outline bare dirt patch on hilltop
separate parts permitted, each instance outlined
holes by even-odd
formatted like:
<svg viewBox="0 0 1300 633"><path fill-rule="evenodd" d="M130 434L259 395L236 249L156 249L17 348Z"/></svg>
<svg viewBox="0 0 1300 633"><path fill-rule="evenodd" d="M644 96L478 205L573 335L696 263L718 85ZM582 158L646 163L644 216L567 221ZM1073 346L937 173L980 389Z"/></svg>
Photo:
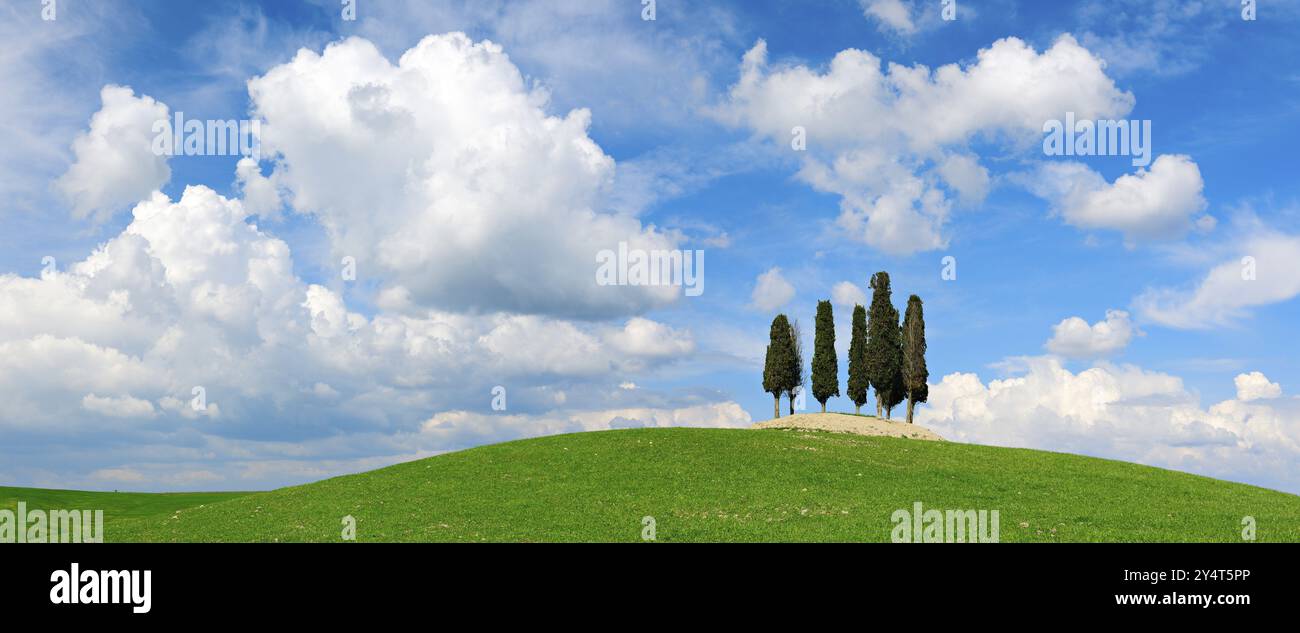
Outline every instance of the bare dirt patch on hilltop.
<svg viewBox="0 0 1300 633"><path fill-rule="evenodd" d="M888 421L874 417L839 413L801 413L770 420L752 425L756 429L795 429L850 433L868 436L882 436L935 441L945 441L942 437L925 427L900 421Z"/></svg>

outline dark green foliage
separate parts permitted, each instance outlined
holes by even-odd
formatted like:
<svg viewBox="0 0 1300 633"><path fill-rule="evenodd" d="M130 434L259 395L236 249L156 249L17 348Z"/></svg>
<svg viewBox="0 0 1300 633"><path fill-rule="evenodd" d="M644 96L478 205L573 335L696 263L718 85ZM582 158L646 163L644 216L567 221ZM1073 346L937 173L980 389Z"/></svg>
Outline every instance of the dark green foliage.
<svg viewBox="0 0 1300 633"><path fill-rule="evenodd" d="M868 317L868 339L866 351L866 363L869 382L875 391L877 400L877 415L881 416L888 409L902 401L902 367L901 332L896 308L892 305L889 273L881 271L873 275L870 282L873 295Z"/></svg>
<svg viewBox="0 0 1300 633"><path fill-rule="evenodd" d="M907 422L912 423L915 404L927 402L928 396L928 371L925 360L926 347L925 330L922 301L918 296L913 294L909 298L904 320L902 336L903 340L903 361L902 378L908 401L907 414Z"/></svg>
<svg viewBox="0 0 1300 633"><path fill-rule="evenodd" d="M796 320L790 323L789 332L789 346L792 351L787 371L790 378L786 391L789 398L789 411L792 416L795 412L795 400L799 391L805 388L804 359L802 344L801 330L798 321Z"/></svg>
<svg viewBox="0 0 1300 633"><path fill-rule="evenodd" d="M797 378L791 371L794 363L795 350L791 346L790 336L791 326L785 314L779 314L773 320L770 331L770 341L767 347L763 379L764 391L772 394L775 399L775 417L779 417L779 402L781 395L789 391Z"/></svg>
<svg viewBox="0 0 1300 633"><path fill-rule="evenodd" d="M818 302L815 324L814 352L812 362L812 395L821 404L823 413L826 409L826 401L831 397L840 395L838 380L838 362L835 347L835 335L833 319L833 310L830 300Z"/></svg>
<svg viewBox="0 0 1300 633"><path fill-rule="evenodd" d="M869 380L866 363L866 354L868 335L866 311L862 305L856 305L853 311L851 340L849 350L848 381L846 388L846 395L855 404L855 412L860 413L860 407L868 401Z"/></svg>
<svg viewBox="0 0 1300 633"><path fill-rule="evenodd" d="M903 366L902 327L898 325L895 329L895 334L890 343L889 351L892 357L889 363L890 372L886 381L887 388L877 390L877 397L882 403L885 410L885 419L891 419L892 409L906 400L906 390L904 381ZM898 322L899 312L890 305L891 318L894 322Z"/></svg>

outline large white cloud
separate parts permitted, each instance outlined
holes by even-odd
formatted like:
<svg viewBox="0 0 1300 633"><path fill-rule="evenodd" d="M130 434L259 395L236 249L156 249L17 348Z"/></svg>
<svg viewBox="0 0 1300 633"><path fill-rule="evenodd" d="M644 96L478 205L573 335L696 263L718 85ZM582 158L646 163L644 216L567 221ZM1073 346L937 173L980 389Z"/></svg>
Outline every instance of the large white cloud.
<svg viewBox="0 0 1300 633"><path fill-rule="evenodd" d="M1118 89L1105 72L1104 63L1066 34L1041 54L1017 38L1001 39L979 52L975 63L934 68L888 64L869 52L853 49L839 52L823 72L803 65L769 63L766 42L760 41L743 58L740 75L717 114L722 121L744 127L782 147L790 147L796 128L806 134L807 148L800 156L800 177L815 188L842 196L840 223L855 238L883 251L899 254L942 248L948 242L943 232L951 207L951 193L966 205L979 202L988 189L988 174L967 148L975 140L1003 141L1027 150L1045 122L1073 112L1080 118L1110 118L1124 115L1133 107L1134 96Z"/></svg>
<svg viewBox="0 0 1300 633"><path fill-rule="evenodd" d="M1127 312L1119 310L1108 310L1104 320L1090 325L1081 317L1068 317L1053 327L1053 335L1045 345L1048 352L1070 358L1092 358L1106 356L1117 353L1126 348L1134 335L1135 329Z"/></svg>
<svg viewBox="0 0 1300 633"><path fill-rule="evenodd" d="M77 137L72 147L76 160L55 184L70 203L75 217L99 222L142 199L168 181L171 174L166 155L155 154L153 147L155 123L167 124L169 116L167 106L147 96L136 97L130 88L110 85L101 90L102 107L91 119L89 129Z"/></svg>
<svg viewBox="0 0 1300 633"><path fill-rule="evenodd" d="M596 254L626 241L631 249L675 249L677 237L643 225L634 217L605 208L615 164L587 135L589 112L577 109L560 118L546 113L548 93L527 83L499 46L451 34L427 37L392 64L369 41L353 38L330 46L321 54L303 50L292 60L248 82L256 114L263 118L263 150L279 154L273 180L289 192L295 210L316 215L329 233L336 255L357 258L358 274L403 291L415 305L470 312L505 311L590 318L635 313L675 300L681 288L596 285Z"/></svg>
<svg viewBox="0 0 1300 633"><path fill-rule="evenodd" d="M1172 238L1182 236L1195 227L1213 228L1213 217L1199 215L1208 205L1202 194L1204 183L1198 166L1186 155L1160 155L1148 169L1139 169L1136 173L1123 175L1108 184L1101 175L1079 162L1044 163L1029 181L1030 190L1049 200L1067 223L1085 229L1106 229L1120 231L1130 241L1143 238Z"/></svg>
<svg viewBox="0 0 1300 633"><path fill-rule="evenodd" d="M984 383L972 373L951 373L930 388L928 405L918 410L917 421L956 441L1063 451L1114 458L1269 486L1294 492L1300 491L1300 476L1293 466L1300 460L1300 397L1264 402L1236 398L1202 408L1197 395L1187 389L1178 377L1133 366L1102 363L1079 373L1069 372L1055 357L1016 358L1021 370L1017 376Z"/></svg>
<svg viewBox="0 0 1300 633"><path fill-rule="evenodd" d="M47 421L59 426L75 425L87 412L123 411L122 404L151 401L164 408L181 399L189 401L193 387L205 386L212 396L274 394L283 381L273 376L290 365L294 341L303 341L308 330L303 307L303 286L294 275L287 245L246 223L242 206L203 187L189 187L178 202L158 193L136 206L129 227L65 272L52 272L37 280L9 275L0 278L0 342L10 350L4 370L15 372L4 382L5 404L0 405L0 426ZM24 363L43 363L55 358L78 370L35 375L23 370ZM22 418L9 412L29 407L42 407L42 414ZM85 411L71 411L84 403Z"/></svg>
<svg viewBox="0 0 1300 633"><path fill-rule="evenodd" d="M178 201L157 193L135 207L132 224L81 262L39 278L0 275L0 429L11 439L17 434L64 437L111 428L118 442L135 442L155 453L135 458L111 450L95 456L91 463L109 470L138 462L152 464L140 475L153 484L182 486L181 470L165 471L168 459L213 475L201 485L230 484L252 461L284 459L325 463L329 456L314 453L325 439L339 434L372 437L367 448L394 459L448 449L418 432L423 421L438 411L488 409L493 385L507 386L517 424L484 430L495 441L548 432L550 417L635 404L618 383L687 357L696 350L692 333L639 317L613 323L576 323L543 316L500 313L476 315L432 311L364 316L349 309L338 292L297 278L288 245L251 224L245 206L203 187L188 187ZM285 470L248 475L260 484L284 484ZM365 463L378 455L332 449L350 455L337 468ZM656 408L666 412L700 404L659 398ZM206 446L197 456L181 450L171 459L165 447ZM282 456L275 440L298 444L301 449ZM194 409L195 387L202 387L207 409ZM85 481L68 472L61 481ZM10 454L14 463L30 459Z"/></svg>
<svg viewBox="0 0 1300 633"><path fill-rule="evenodd" d="M1288 301L1300 294L1300 244L1300 237L1269 230L1258 230L1217 250L1236 251L1233 257L1215 266L1192 288L1151 288L1135 300L1135 306L1142 317L1159 324L1180 329L1200 329L1230 325L1249 316L1253 308Z"/></svg>
<svg viewBox="0 0 1300 633"><path fill-rule="evenodd" d="M236 189L245 199L226 198L203 186L189 186L178 199L138 190L130 224L79 262L32 277L0 274L0 428L6 480L44 485L240 488L268 486L368 468L459 447L463 438L423 430L423 422L449 411L507 418L472 434L484 442L560 431L554 420L579 420L583 429L644 423L741 424L749 418L720 392L623 389L619 385L652 382L656 372L697 352L692 332L633 314L678 297L679 288L611 288L596 286L597 251L625 241L633 248L672 248L680 236L642 225L630 211L608 211L613 163L587 135L588 113L578 109L562 117L546 114L546 91L526 82L499 47L455 34L427 38L393 65L364 40L347 40L317 54L307 51L249 83L257 116L265 117L263 145L277 153L269 176L252 161L239 162ZM343 282L308 283L297 275L289 245L252 220L275 218L282 204L320 219L339 253L357 257L361 284L375 289L374 313L349 307ZM86 136L105 139L119 132L118 115L150 103L112 88ZM490 410L497 387L508 389L509 413ZM81 158L103 156L91 142ZM571 321L556 315L615 318Z"/></svg>

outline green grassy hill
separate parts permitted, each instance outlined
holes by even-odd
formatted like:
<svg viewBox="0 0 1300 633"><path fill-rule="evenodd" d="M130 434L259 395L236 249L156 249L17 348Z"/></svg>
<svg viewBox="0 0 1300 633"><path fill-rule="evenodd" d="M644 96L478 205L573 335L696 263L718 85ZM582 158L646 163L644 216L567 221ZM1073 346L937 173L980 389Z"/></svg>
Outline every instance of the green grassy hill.
<svg viewBox="0 0 1300 633"><path fill-rule="evenodd" d="M249 493L244 492L170 493L97 492L0 486L0 510L16 511L19 502L24 502L30 510L104 510L105 525L135 518L169 514L177 510L229 500ZM106 526L106 537L109 530Z"/></svg>
<svg viewBox="0 0 1300 633"><path fill-rule="evenodd" d="M1255 516L1260 541L1300 541L1300 496L1133 464L1040 451L802 431L673 428L629 430L562 435L487 446L305 485L223 499L194 496L186 507L181 496L159 496L156 513L140 516L147 504L125 496L137 511L116 516L106 497L107 541L340 541L342 516L356 517L358 541L641 541L643 516L655 517L657 541L889 541L892 513L920 501L927 509L1000 510L1001 541L1241 541L1241 519ZM13 489L0 489L0 498L13 496Z"/></svg>

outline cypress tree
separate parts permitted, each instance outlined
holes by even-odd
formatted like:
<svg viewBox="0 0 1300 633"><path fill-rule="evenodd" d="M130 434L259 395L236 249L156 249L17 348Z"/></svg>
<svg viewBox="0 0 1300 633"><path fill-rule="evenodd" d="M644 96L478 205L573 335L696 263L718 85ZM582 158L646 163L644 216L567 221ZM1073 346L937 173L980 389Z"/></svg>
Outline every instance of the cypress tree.
<svg viewBox="0 0 1300 633"><path fill-rule="evenodd" d="M790 345L790 334L791 326L785 314L779 314L773 320L770 331L770 341L767 347L763 377L763 391L773 394L775 401L774 417L780 418L780 396L787 392L794 378L790 371L794 351Z"/></svg>
<svg viewBox="0 0 1300 633"><path fill-rule="evenodd" d="M909 297L903 324L903 381L907 396L907 423L912 424L915 404L927 402L928 396L928 371L925 360L926 344L922 300L914 294Z"/></svg>
<svg viewBox="0 0 1300 633"><path fill-rule="evenodd" d="M868 333L866 310L862 305L856 305L853 311L851 340L849 350L848 381L846 388L846 395L851 399L855 406L855 413L860 413L860 407L868 401L869 380L866 365L867 331Z"/></svg>
<svg viewBox="0 0 1300 633"><path fill-rule="evenodd" d="M835 335L833 319L833 309L830 301L818 301L815 323L814 353L812 360L812 395L821 405L822 413L826 413L826 401L831 397L840 395L838 381L838 362L835 347Z"/></svg>
<svg viewBox="0 0 1300 633"><path fill-rule="evenodd" d="M885 409L885 420L891 419L892 409L901 403L906 399L906 390L904 381L903 366L904 359L902 339L902 326L894 326L893 335L888 348L890 356L889 371L882 387L877 390L878 400L882 401ZM897 324L899 316L898 312L891 304L890 309L892 321Z"/></svg>
<svg viewBox="0 0 1300 633"><path fill-rule="evenodd" d="M789 333L789 347L790 351L787 372L788 380L786 389L789 399L789 410L791 415L795 415L795 404L796 394L804 388L806 382L804 372L804 356L802 346L801 330L798 321L790 322Z"/></svg>
<svg viewBox="0 0 1300 633"><path fill-rule="evenodd" d="M887 399L892 396L897 375L901 373L901 357L898 311L892 306L890 280L887 272L882 271L873 275L870 281L873 295L868 317L868 337L865 356L868 382L875 389L877 400L877 417L882 417Z"/></svg>

